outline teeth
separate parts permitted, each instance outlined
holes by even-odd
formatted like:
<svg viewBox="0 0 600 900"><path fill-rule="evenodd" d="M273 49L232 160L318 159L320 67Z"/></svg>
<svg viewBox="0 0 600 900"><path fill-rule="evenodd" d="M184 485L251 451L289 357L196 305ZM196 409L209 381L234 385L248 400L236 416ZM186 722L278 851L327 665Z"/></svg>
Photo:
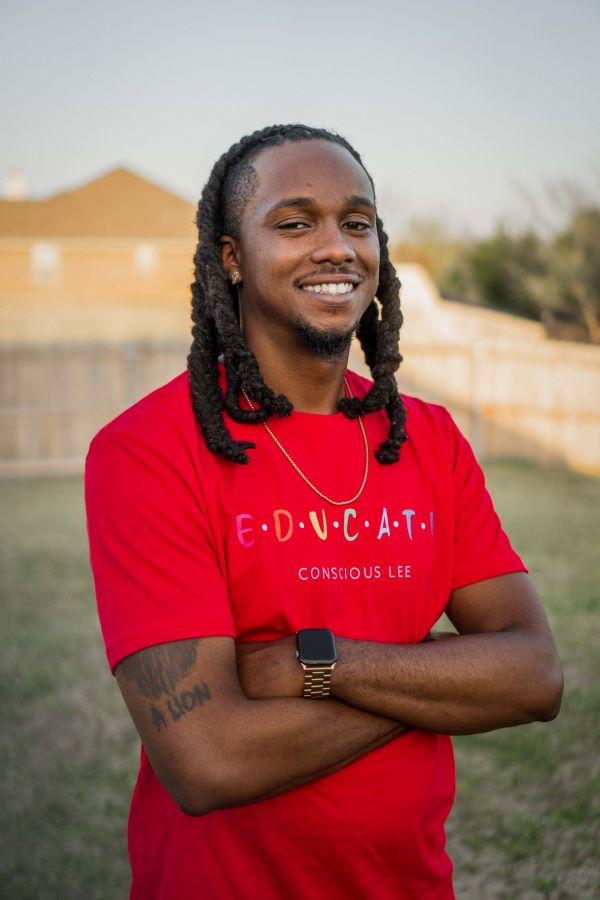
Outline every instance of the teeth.
<svg viewBox="0 0 600 900"><path fill-rule="evenodd" d="M335 295L348 293L353 290L354 285L351 283L324 283L319 285L304 285L303 289L314 293Z"/></svg>

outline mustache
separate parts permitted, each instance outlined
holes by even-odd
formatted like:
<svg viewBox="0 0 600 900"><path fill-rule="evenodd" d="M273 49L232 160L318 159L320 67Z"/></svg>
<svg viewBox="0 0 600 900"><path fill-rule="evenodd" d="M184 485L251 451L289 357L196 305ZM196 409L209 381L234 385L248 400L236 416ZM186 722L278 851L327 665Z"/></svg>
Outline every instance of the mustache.
<svg viewBox="0 0 600 900"><path fill-rule="evenodd" d="M305 273L294 282L298 284L309 279L318 278L324 276L348 276L358 283L364 281L364 276L358 272L347 266L342 266L336 267L330 266L325 268L321 268Z"/></svg>

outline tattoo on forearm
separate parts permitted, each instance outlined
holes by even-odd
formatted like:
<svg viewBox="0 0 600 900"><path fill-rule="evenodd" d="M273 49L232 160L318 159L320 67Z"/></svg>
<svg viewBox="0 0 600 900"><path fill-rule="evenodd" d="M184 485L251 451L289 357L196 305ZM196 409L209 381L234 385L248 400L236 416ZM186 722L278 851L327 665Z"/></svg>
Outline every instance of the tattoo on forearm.
<svg viewBox="0 0 600 900"><path fill-rule="evenodd" d="M194 709L203 705L212 695L206 682L198 683L188 690L177 691L179 684L191 670L196 660L199 638L150 647L122 660L119 667L127 681L134 681L144 696L151 700L159 701L166 695L166 701L151 703L149 709L153 724L157 732L167 727L169 722L175 722Z"/></svg>
<svg viewBox="0 0 600 900"><path fill-rule="evenodd" d="M160 708L159 708L153 704L150 706L154 726L159 733L162 727L167 727L167 723L165 715Z"/></svg>
<svg viewBox="0 0 600 900"><path fill-rule="evenodd" d="M127 681L135 681L143 694L150 699L159 699L163 694L172 695L178 684L188 673L196 661L199 639L191 639L162 645L152 646L128 657L121 662L120 667Z"/></svg>
<svg viewBox="0 0 600 900"><path fill-rule="evenodd" d="M168 715L159 707L154 704L150 706L153 724L159 733L163 727L167 727L169 721L177 721L183 716L190 712L198 706L202 706L206 700L211 699L211 693L206 681L200 684L196 684L193 689L172 695L166 702L166 708Z"/></svg>

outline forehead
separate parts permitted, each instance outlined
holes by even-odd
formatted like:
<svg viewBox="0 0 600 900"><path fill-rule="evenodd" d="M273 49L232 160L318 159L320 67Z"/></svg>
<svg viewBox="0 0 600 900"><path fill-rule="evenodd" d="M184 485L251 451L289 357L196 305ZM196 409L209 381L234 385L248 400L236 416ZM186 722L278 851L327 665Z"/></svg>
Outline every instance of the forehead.
<svg viewBox="0 0 600 900"><path fill-rule="evenodd" d="M328 141L316 140L285 144L269 148L251 163L258 177L258 185L250 202L255 209L274 203L285 197L309 196L323 202L353 195L362 195L374 200L373 190L366 172L344 147Z"/></svg>

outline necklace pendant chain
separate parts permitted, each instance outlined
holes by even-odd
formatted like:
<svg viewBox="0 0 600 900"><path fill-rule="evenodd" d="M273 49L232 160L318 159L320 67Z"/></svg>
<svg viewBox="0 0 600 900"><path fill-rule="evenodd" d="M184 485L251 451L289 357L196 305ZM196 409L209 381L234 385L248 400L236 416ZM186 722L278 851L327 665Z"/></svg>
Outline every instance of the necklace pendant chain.
<svg viewBox="0 0 600 900"><path fill-rule="evenodd" d="M297 473L310 488L321 498L327 502L335 506L345 506L353 503L360 497L366 484L369 470L369 451L368 442L362 416L358 416L358 420L363 440L365 451L365 463L364 472L360 486L354 496L346 500L335 500L329 497L317 488L307 476L302 471L283 446L270 427L266 422L261 423L279 449ZM353 396L346 377L344 377L344 383L348 398ZM251 410L256 409L242 387L242 392Z"/></svg>

